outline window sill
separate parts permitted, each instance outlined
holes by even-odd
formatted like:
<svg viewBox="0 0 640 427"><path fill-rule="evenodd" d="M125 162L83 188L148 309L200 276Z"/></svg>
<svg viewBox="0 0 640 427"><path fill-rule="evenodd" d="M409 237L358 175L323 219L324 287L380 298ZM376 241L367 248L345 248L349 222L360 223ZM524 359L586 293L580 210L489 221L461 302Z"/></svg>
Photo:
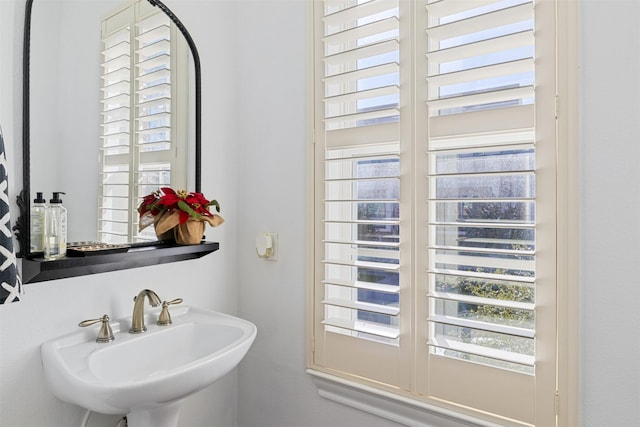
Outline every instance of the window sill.
<svg viewBox="0 0 640 427"><path fill-rule="evenodd" d="M46 261L41 257L22 258L22 277L23 283L30 283L81 276L112 271L134 268L199 258L219 249L219 242L205 242L195 245L181 245L158 242L158 244L133 247L123 253L112 253L82 257L64 257L56 260Z"/></svg>
<svg viewBox="0 0 640 427"><path fill-rule="evenodd" d="M311 375L321 397L392 421L402 425L417 427L463 427L468 426L479 427L501 427L496 424L422 402L337 377L308 368L307 373Z"/></svg>

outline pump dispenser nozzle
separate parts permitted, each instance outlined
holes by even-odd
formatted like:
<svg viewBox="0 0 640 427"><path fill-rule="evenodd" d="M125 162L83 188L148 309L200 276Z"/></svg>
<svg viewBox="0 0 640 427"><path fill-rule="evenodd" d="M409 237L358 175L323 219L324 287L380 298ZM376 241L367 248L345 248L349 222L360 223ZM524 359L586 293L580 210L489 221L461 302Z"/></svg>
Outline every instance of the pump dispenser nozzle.
<svg viewBox="0 0 640 427"><path fill-rule="evenodd" d="M67 194L64 192L53 192L53 198L48 202L56 204L61 204L62 202L62 200L60 198L60 194ZM41 194L40 192L39 194Z"/></svg>
<svg viewBox="0 0 640 427"><path fill-rule="evenodd" d="M36 198L32 201L35 203L46 203L46 199L43 197L43 193L41 192L37 192Z"/></svg>

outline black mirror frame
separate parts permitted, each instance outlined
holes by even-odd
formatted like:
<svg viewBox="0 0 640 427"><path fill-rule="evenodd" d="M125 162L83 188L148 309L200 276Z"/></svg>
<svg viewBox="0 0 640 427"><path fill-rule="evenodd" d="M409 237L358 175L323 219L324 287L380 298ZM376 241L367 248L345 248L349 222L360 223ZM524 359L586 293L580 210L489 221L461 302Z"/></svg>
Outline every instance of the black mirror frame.
<svg viewBox="0 0 640 427"><path fill-rule="evenodd" d="M13 228L20 248L16 255L18 257L29 257L30 251L30 166L30 45L33 0L26 0L25 13L23 47L23 142L22 146L23 162L23 187L16 199L19 210L19 215ZM152 5L162 10L172 21L184 36L190 49L194 61L195 79L195 192L201 192L201 75L200 57L194 41L188 31L176 15L164 4L159 0L146 0Z"/></svg>

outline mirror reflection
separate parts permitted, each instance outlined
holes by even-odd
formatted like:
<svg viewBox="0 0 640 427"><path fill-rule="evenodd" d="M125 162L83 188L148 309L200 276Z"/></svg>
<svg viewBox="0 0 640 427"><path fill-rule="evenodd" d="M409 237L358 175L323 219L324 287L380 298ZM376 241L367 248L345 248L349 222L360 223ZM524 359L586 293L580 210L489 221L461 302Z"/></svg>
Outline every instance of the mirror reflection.
<svg viewBox="0 0 640 427"><path fill-rule="evenodd" d="M193 163L193 140L189 124L189 50L182 36L162 11L143 0L133 1L101 0L87 1L36 0L33 5L31 43L31 136L30 204L41 191L48 202L54 192L64 192L61 198L68 212L67 241L99 241L109 243L130 243L156 239L153 229L138 232L136 208L142 197L162 186L191 188L194 180L189 165Z"/></svg>

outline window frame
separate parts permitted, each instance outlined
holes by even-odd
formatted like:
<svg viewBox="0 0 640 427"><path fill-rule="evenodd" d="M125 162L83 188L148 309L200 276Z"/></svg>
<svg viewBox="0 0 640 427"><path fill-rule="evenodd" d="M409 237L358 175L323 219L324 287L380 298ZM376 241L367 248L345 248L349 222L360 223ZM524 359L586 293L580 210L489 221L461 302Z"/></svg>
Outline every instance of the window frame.
<svg viewBox="0 0 640 427"><path fill-rule="evenodd" d="M551 261L555 265L556 283L556 347L548 357L555 361L555 390L550 397L549 390L538 392L534 399L547 403L542 410L555 417L557 426L577 426L578 331L577 300L578 208L577 95L577 7L575 2L546 1L555 12L555 34L556 56L555 106L556 126L550 132L555 133L556 144L554 148L557 168L555 179L556 252ZM323 314L316 310L315 301L321 292L316 285L320 273L316 257L323 251L323 244L315 237L322 235L319 218L324 216L322 204L317 202L324 191L318 183L322 174L321 160L324 149L315 134L316 129L312 126L312 146L309 163L312 173L309 179L309 217L311 224L308 237L313 249L308 253L307 334L307 372L312 375L321 396L403 423L405 419L421 420L446 418L486 425L504 421L489 415L433 401L415 398L409 393L319 366L314 359L317 352L315 337L318 333L316 326ZM311 79L310 84L312 108L311 124L320 118L314 94L321 93L317 76L323 73L310 54ZM314 0L309 15L312 30L316 31L314 16L319 0ZM413 93L401 92L401 99L410 99L413 105ZM415 178L409 183L411 192L419 191ZM315 37L311 37L312 53L323 46L314 43ZM416 264L411 261L411 275L415 278ZM415 121L416 111L410 111L410 120ZM412 227L419 220L411 218ZM409 384L413 378L402 377Z"/></svg>

